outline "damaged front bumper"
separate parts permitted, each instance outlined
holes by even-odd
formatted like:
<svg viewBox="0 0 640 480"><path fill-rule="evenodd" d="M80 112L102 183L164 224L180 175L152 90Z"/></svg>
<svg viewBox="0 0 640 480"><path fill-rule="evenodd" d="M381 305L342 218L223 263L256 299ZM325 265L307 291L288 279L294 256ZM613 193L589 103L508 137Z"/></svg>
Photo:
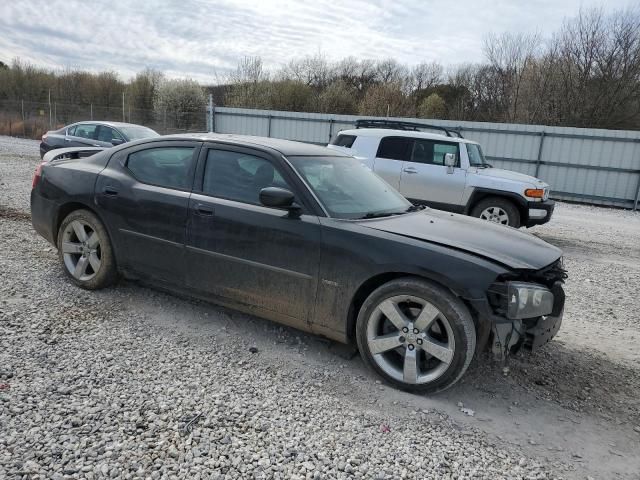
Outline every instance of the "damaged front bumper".
<svg viewBox="0 0 640 480"><path fill-rule="evenodd" d="M550 287L554 297L553 311L549 314L532 318L516 319L507 318L503 310L498 309L488 301L484 299L471 302L479 318L479 341L485 346L490 339L490 349L498 359L503 359L522 348L533 351L548 343L558 332L562 323L565 299L564 291L560 282L556 282Z"/></svg>
<svg viewBox="0 0 640 480"><path fill-rule="evenodd" d="M530 351L534 351L551 341L560 329L563 317L562 310L559 314L539 317L534 319L516 320L511 320L503 319L504 321L498 323L494 323L492 329L492 339L491 350L497 359L503 359L510 353L514 353L523 348Z"/></svg>

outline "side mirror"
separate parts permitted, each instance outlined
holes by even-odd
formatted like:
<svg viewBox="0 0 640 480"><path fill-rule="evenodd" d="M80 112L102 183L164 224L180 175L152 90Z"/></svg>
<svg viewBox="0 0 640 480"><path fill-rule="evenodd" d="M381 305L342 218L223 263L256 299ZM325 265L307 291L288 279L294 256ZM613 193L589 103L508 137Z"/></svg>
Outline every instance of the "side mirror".
<svg viewBox="0 0 640 480"><path fill-rule="evenodd" d="M126 142L123 139L119 138L112 138L110 142L113 146L117 146L122 144Z"/></svg>
<svg viewBox="0 0 640 480"><path fill-rule="evenodd" d="M275 187L262 188L259 195L259 199L262 205L274 208L281 208L289 210L291 213L299 211L300 207L294 202L295 198L293 193L286 189Z"/></svg>
<svg viewBox="0 0 640 480"><path fill-rule="evenodd" d="M456 165L456 158L455 154L451 153L446 153L444 156L444 163L447 168L447 173L452 174L453 174L454 170L454 168Z"/></svg>

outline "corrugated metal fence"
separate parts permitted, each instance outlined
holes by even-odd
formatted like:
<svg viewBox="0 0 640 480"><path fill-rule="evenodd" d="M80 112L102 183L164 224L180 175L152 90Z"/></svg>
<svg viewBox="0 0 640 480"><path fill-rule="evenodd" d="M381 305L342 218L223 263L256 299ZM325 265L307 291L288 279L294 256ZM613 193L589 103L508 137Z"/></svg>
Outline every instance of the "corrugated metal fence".
<svg viewBox="0 0 640 480"><path fill-rule="evenodd" d="M637 209L640 195L640 132L511 124L396 118L388 118L395 120L413 121L450 127L460 130L464 137L477 141L481 144L488 160L496 167L504 168L539 177L552 185L552 197L584 203L614 206ZM376 117L303 113L214 107L211 122L213 131L220 133L232 133L273 137L326 145L341 130L352 128L356 119Z"/></svg>

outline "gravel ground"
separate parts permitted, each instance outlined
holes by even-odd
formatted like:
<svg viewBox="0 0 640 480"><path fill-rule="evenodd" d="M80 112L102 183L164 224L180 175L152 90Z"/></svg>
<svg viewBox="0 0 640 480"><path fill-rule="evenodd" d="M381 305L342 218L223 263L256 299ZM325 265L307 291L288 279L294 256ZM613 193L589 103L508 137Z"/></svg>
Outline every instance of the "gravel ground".
<svg viewBox="0 0 640 480"><path fill-rule="evenodd" d="M564 249L570 274L565 322L556 340L537 353L517 355L502 366L482 357L470 370L459 385L440 395L429 397L406 394L380 384L359 360L338 346L288 328L205 303L180 298L128 282L100 292L85 292L67 283L57 262L55 249L35 234L28 221L28 198L32 173L38 161L37 143L0 137L0 452L0 478L536 478L640 478L640 361L637 345L640 334L638 287L640 275L640 215L629 212L560 204L551 223L530 231Z"/></svg>

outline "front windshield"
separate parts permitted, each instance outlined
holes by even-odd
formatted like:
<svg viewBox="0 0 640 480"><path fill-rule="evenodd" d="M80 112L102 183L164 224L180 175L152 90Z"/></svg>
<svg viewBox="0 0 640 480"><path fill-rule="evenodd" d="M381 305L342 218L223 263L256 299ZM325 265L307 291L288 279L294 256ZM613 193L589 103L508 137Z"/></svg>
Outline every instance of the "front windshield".
<svg viewBox="0 0 640 480"><path fill-rule="evenodd" d="M466 146L469 159L470 166L489 166L486 162L482 151L480 145L471 143L467 143Z"/></svg>
<svg viewBox="0 0 640 480"><path fill-rule="evenodd" d="M348 219L363 218L369 218L403 213L412 210L412 205L399 193L354 157L291 157L287 158L304 179L316 195L331 217Z"/></svg>
<svg viewBox="0 0 640 480"><path fill-rule="evenodd" d="M120 131L131 141L147 138L156 137L160 135L153 130L149 128L141 126L128 126L126 127L119 127Z"/></svg>

